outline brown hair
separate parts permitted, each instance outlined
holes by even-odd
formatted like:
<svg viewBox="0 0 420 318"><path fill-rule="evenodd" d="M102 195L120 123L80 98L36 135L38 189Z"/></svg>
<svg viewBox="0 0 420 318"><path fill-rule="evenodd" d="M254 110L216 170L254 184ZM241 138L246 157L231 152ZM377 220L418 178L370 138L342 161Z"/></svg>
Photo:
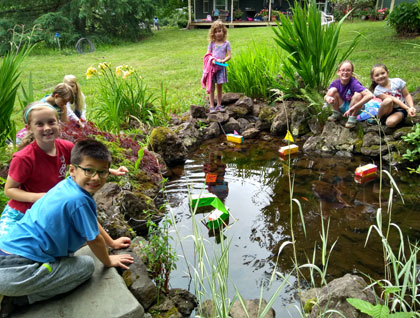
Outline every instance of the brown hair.
<svg viewBox="0 0 420 318"><path fill-rule="evenodd" d="M65 75L63 81L66 84L70 83L75 85L76 87L76 94L72 93L74 94L74 103L74 110L82 111L81 110L82 105L80 104L82 101L82 94L80 86L76 77L77 76L71 75Z"/></svg>
<svg viewBox="0 0 420 318"><path fill-rule="evenodd" d="M343 61L339 64L337 68L337 72L339 71L343 64L349 63L350 64L352 68L352 72L354 72L354 65L350 60L347 60Z"/></svg>
<svg viewBox="0 0 420 318"><path fill-rule="evenodd" d="M71 88L68 84L63 83L59 83L55 88L52 94L53 98L56 94L57 95L62 98L69 101L71 103L75 102L74 101L74 96L73 92Z"/></svg>
<svg viewBox="0 0 420 318"><path fill-rule="evenodd" d="M380 63L379 64L375 64L370 71L370 76L372 80L371 84L369 88L370 91L373 92L378 84L374 81L372 77L373 77L374 70L377 68L383 68L388 74L389 72L387 68L384 64Z"/></svg>
<svg viewBox="0 0 420 318"><path fill-rule="evenodd" d="M224 35L223 40L224 41L228 40L227 39L227 29L224 23L220 20L216 20L212 25L209 31L209 35L208 36L209 42L214 42L216 41L215 36L215 31L219 29L222 29Z"/></svg>

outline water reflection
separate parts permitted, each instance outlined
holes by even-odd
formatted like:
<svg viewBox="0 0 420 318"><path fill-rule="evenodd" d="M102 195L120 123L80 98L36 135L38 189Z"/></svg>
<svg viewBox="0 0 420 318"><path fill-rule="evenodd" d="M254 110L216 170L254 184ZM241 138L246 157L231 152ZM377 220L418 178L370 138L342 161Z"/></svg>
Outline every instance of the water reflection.
<svg viewBox="0 0 420 318"><path fill-rule="evenodd" d="M302 265L311 259L314 248L319 252L320 242L321 221L330 222L329 245L338 240L331 257L328 280L348 273L359 271L379 278L383 269L382 248L378 238L373 235L366 247L364 245L369 226L374 223L375 213L380 204L386 210L389 191L389 181L384 181L380 197L379 177L359 183L354 180L354 169L360 165L372 162L366 158L328 158L302 154L289 158L279 158L277 150L282 145L280 140L274 139L269 142L260 141L256 143L247 141L241 145L230 146L221 140L203 145L185 164L184 173L167 184L169 199L177 219L181 237L191 234L191 218L187 202L188 187L195 193L205 190L214 194L224 201L238 221L223 233L231 241L230 260L230 278L245 298L258 298L261 284L266 284L275 266L282 272L286 273L293 269L291 247L286 248L278 260L276 255L283 242L290 240L291 226L289 176L293 186L293 198L298 199L302 207L306 229L305 236L297 205L293 204L293 229L297 245L298 260ZM393 221L414 239L420 239L420 215L412 213L418 205L420 196L416 191L416 178L401 171L393 174L406 198L406 205L395 195L393 202ZM278 317L291 317L284 311L295 302L294 288L290 288L282 293L275 307ZM185 270L181 261L172 280L173 287L183 287L187 285L181 276ZM191 263L195 256L192 244L185 242L188 259ZM267 290L268 296L274 291L275 286ZM209 174L215 175L215 179L207 180ZM397 234L392 232L391 237L397 238ZM315 261L321 267L320 258ZM214 235L207 233L209 239Z"/></svg>

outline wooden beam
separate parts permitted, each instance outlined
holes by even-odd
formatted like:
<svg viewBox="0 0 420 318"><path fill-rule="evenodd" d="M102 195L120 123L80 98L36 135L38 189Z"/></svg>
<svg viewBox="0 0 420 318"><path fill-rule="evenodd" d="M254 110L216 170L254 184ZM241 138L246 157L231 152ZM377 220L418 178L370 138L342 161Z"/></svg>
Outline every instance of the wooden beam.
<svg viewBox="0 0 420 318"><path fill-rule="evenodd" d="M271 22L271 10L272 12L271 4L271 0L269 0L269 9L268 22Z"/></svg>
<svg viewBox="0 0 420 318"><path fill-rule="evenodd" d="M191 16L191 0L188 0L188 25L187 27L188 29L192 21Z"/></svg>
<svg viewBox="0 0 420 318"><path fill-rule="evenodd" d="M233 16L234 4L233 6L234 0L231 0L231 16L230 23L233 24Z"/></svg>

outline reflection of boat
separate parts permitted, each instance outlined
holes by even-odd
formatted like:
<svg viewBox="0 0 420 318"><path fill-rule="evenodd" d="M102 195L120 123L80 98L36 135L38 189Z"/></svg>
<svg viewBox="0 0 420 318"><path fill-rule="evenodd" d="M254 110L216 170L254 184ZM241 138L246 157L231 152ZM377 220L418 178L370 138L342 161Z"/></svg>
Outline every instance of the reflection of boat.
<svg viewBox="0 0 420 318"><path fill-rule="evenodd" d="M193 210L199 207L211 206L215 208L205 217L206 221L206 226L210 229L217 229L223 224L228 220L229 216L229 212L221 200L216 196L210 193L206 194L196 195L191 196L191 205Z"/></svg>

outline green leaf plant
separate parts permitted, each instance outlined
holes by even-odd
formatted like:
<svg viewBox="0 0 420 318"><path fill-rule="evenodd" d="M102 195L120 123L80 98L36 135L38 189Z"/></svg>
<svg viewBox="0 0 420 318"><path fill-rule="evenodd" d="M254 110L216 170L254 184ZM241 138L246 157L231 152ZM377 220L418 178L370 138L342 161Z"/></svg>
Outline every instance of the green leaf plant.
<svg viewBox="0 0 420 318"><path fill-rule="evenodd" d="M285 98L294 97L301 94L300 88L308 88L321 91L327 88L331 79L335 73L337 65L351 54L359 41L360 34L356 35L350 43L348 47L342 52L339 46L339 37L342 25L348 14L341 19L338 23L333 23L326 25L321 25L321 13L314 0L312 0L302 6L297 0L292 9L293 17L293 21L289 16L281 15L277 28L273 28L277 45L288 54L287 58L283 61L281 73L280 88L285 94Z"/></svg>

